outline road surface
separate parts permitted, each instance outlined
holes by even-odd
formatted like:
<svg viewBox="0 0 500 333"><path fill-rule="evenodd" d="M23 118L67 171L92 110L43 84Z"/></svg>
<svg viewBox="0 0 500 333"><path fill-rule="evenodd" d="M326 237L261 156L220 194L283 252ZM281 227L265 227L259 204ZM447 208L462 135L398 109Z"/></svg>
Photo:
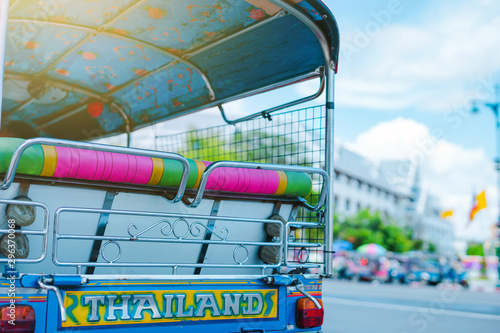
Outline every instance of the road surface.
<svg viewBox="0 0 500 333"><path fill-rule="evenodd" d="M457 286L437 287L399 285L395 284L387 285L383 284L359 283L331 280L323 280L323 299L325 310L325 319L323 328L325 333L375 332L394 333L442 333L500 332L500 293L483 293L469 291Z"/></svg>

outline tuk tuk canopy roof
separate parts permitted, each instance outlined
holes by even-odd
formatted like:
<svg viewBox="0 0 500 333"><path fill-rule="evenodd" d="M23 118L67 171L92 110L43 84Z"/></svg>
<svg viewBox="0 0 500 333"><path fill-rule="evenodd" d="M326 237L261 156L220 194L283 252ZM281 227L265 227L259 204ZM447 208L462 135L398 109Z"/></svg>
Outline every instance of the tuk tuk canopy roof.
<svg viewBox="0 0 500 333"><path fill-rule="evenodd" d="M6 45L2 119L2 135L26 138L37 136L77 140L86 140L130 131L161 121L210 107L256 93L321 75L318 69L326 64L336 69L338 54L338 30L332 14L319 0L141 0L11 0L10 5Z"/></svg>

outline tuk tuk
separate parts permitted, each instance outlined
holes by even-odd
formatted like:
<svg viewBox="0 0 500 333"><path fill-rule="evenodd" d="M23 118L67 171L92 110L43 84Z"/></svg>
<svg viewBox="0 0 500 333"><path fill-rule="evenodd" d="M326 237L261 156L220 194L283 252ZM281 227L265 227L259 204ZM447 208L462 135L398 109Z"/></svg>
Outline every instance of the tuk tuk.
<svg viewBox="0 0 500 333"><path fill-rule="evenodd" d="M0 211L0 262L5 266L0 281L0 325L2 332L155 332L162 329L171 332L294 332L321 331L324 311L321 299L321 280L332 276L333 208L332 184L333 166L333 94L339 47L338 29L332 13L320 0L9 0L0 0L0 116ZM247 161L194 159L171 151L132 148L131 133L147 126L180 117L217 106L227 124L236 125L262 117L270 121L276 112L317 98L325 92L322 163L305 166ZM224 104L314 78L319 84L317 93L235 119L224 110ZM127 141L123 146L104 145L93 140L126 133ZM296 235L308 235L312 230L321 231L321 238L313 241ZM305 210L317 218L299 219L298 213ZM315 250L314 261L308 256Z"/></svg>

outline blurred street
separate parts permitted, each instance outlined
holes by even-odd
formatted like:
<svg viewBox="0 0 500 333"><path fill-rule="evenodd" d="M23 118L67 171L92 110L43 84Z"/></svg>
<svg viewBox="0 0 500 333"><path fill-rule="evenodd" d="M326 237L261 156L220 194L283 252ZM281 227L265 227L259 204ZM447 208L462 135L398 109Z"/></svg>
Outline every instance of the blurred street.
<svg viewBox="0 0 500 333"><path fill-rule="evenodd" d="M463 333L478 332L500 332L500 293L484 293L472 291L455 285L440 285L436 287L424 286L416 283L411 285L387 284L340 281L335 280L323 280L323 299L325 310L324 332L332 333L367 332L407 333L414 332L444 332Z"/></svg>

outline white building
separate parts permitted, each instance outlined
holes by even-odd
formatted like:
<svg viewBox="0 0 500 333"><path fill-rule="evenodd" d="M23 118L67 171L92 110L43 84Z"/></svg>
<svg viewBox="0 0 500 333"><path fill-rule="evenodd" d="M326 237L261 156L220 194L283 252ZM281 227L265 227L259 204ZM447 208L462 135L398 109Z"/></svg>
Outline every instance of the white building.
<svg viewBox="0 0 500 333"><path fill-rule="evenodd" d="M399 189L388 182L384 174L371 162L357 154L343 147L336 147L335 152L335 169L334 192L334 201L336 213L342 216L354 214L363 209L368 209L372 211L379 211L381 214L395 218L401 218L403 211L401 207L407 205L410 200L410 192Z"/></svg>
<svg viewBox="0 0 500 333"><path fill-rule="evenodd" d="M403 226L408 226L414 230L415 237L423 240L425 245L434 244L438 253L445 255L454 255L454 230L452 224L441 219L439 215L440 211L436 199L421 189L418 167L404 161L393 161L383 162L378 166L359 155L339 145L335 150L335 164L334 197L335 211L341 218L346 216L355 214L362 209L368 209L372 211L379 211L383 217L391 217Z"/></svg>
<svg viewBox="0 0 500 333"><path fill-rule="evenodd" d="M416 196L419 200L414 201L406 207L406 223L412 227L416 237L425 241L424 247L433 244L436 246L436 252L445 255L453 255L457 253L454 245L455 241L453 225L440 217L440 208L438 205L438 199L425 191L415 188Z"/></svg>

